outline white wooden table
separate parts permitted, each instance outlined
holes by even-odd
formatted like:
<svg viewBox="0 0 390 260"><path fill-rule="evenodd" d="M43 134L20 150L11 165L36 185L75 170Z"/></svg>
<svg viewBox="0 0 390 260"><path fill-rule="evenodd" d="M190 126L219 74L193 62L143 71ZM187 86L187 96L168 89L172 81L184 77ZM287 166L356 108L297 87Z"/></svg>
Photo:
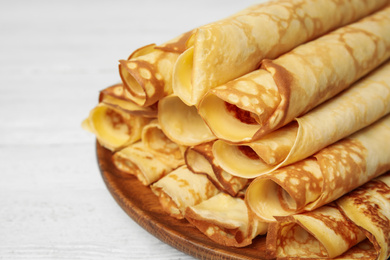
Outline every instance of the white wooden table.
<svg viewBox="0 0 390 260"><path fill-rule="evenodd" d="M0 259L189 259L193 258L161 242L137 225L116 203L104 185L96 162L94 136L82 130L80 124L97 102L98 91L120 80L117 68L118 60L125 58L135 49L149 43L161 43L197 26L222 18L258 1L216 0L181 1L177 0L155 1L91 1L10 0L0 2Z"/></svg>

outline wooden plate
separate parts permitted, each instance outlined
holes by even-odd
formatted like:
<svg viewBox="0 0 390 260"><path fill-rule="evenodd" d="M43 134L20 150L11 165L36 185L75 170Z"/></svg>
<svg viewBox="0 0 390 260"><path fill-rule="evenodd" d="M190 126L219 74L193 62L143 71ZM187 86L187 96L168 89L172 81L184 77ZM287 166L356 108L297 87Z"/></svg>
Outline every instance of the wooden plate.
<svg viewBox="0 0 390 260"><path fill-rule="evenodd" d="M134 177L117 170L111 160L112 153L108 150L104 148L97 142L96 147L99 166L104 181L110 192L117 202L128 215L143 228L162 241L185 253L193 256L197 258L208 259L224 259L228 260L247 259L265 259L265 236L261 236L255 239L250 246L243 248L226 247L215 243L191 225L185 220L178 220L171 217L162 210L157 197L152 192L150 188L143 185Z"/></svg>

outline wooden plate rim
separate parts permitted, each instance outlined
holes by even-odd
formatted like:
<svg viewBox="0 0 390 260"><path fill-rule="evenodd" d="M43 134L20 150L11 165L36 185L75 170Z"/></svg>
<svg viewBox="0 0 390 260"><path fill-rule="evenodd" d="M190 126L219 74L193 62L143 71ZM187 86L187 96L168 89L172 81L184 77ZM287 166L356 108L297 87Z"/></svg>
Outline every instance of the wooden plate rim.
<svg viewBox="0 0 390 260"><path fill-rule="evenodd" d="M252 245L242 248L236 248L223 246L211 240L191 225L185 220L178 220L171 217L162 211L157 198L148 187L143 186L134 176L130 176L117 170L111 160L112 152L104 148L96 140L96 152L99 169L105 184L112 196L122 209L137 223L144 229L163 242L187 254L199 259L219 259L234 260L249 259L253 260L258 259L266 259L265 248L265 236L261 236L255 239ZM140 197L138 192L143 193Z"/></svg>

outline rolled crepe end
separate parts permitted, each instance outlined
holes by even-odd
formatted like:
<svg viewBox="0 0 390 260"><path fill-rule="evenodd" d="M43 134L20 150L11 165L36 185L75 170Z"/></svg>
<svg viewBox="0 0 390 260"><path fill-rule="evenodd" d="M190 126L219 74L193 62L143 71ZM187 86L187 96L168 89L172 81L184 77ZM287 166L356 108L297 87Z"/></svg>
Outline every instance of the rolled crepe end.
<svg viewBox="0 0 390 260"><path fill-rule="evenodd" d="M146 98L147 96L144 89L141 84L141 81L138 80L136 75L132 73L132 71L129 67L128 61L124 60L119 60L119 72L124 86L128 91L130 94L131 98L136 104L140 106L144 106L146 102Z"/></svg>
<svg viewBox="0 0 390 260"><path fill-rule="evenodd" d="M221 226L217 223L213 223L213 221L207 219L203 219L190 207L186 209L185 218L192 224L198 228L198 229L212 240L219 244L226 246L243 247L251 244L252 239L245 238L243 233L238 227L234 227L230 228Z"/></svg>
<svg viewBox="0 0 390 260"><path fill-rule="evenodd" d="M204 234L219 244L226 246L243 247L252 243L252 239L258 235L266 232L269 225L257 222L252 224L249 220L249 213L244 201L239 198L234 197L222 192L197 205L186 208L185 217L189 222L193 224Z"/></svg>
<svg viewBox="0 0 390 260"><path fill-rule="evenodd" d="M145 149L141 141L127 147L116 152L112 156L112 161L116 168L123 172L135 176L145 187L156 181L160 178L165 175L173 169L157 160L154 155L147 151Z"/></svg>
<svg viewBox="0 0 390 260"><path fill-rule="evenodd" d="M268 174L266 174L256 179L251 183L246 192L247 203L253 211L258 217L270 220L274 217L281 216L286 216L320 207L317 202L321 198L321 194L323 185L323 181L321 169L316 159L311 157L293 164L283 167Z"/></svg>
<svg viewBox="0 0 390 260"><path fill-rule="evenodd" d="M374 245L379 255L376 259L387 259L390 255L389 236L390 232L389 225L390 219L389 215L390 203L390 172L387 172L376 179L372 180L339 199L336 202L339 207L342 211L344 215L357 225L363 229L365 234Z"/></svg>
<svg viewBox="0 0 390 260"><path fill-rule="evenodd" d="M184 213L186 208L200 203L205 200L214 196L220 192L208 179L204 174L195 174L188 169L186 165L183 165L168 174L150 186L154 194L158 196L162 207L167 213L176 218L184 218Z"/></svg>
<svg viewBox="0 0 390 260"><path fill-rule="evenodd" d="M237 118L236 111L233 106L221 99L211 91L207 94L205 96L200 103L199 108L199 113L214 134L220 139L235 143L250 141L255 133L259 130L259 125L255 122L253 117L251 121L254 124L248 124L248 122L242 120L242 117Z"/></svg>
<svg viewBox="0 0 390 260"><path fill-rule="evenodd" d="M206 156L198 151L191 147L188 147L185 152L184 156L187 167L193 172L199 174L206 174L209 179L218 189L222 190L223 186L219 182L215 174L212 164Z"/></svg>
<svg viewBox="0 0 390 260"><path fill-rule="evenodd" d="M159 157L163 160L165 164L169 165L173 168L177 168L179 166L184 164L183 151L184 147L180 146L174 142L171 141L162 131L160 126L156 120L151 122L142 129L141 139L146 149L152 153Z"/></svg>
<svg viewBox="0 0 390 260"><path fill-rule="evenodd" d="M122 159L118 156L114 156L113 159L114 164L116 168L125 173L135 176L142 184L142 185L147 186L151 183L136 165L131 163L130 161L125 163L126 162L122 162Z"/></svg>
<svg viewBox="0 0 390 260"><path fill-rule="evenodd" d="M267 179L255 179L249 186L247 190L245 195L245 199L249 209L260 219L266 222L272 222L276 221L275 216L287 216L295 213L296 203L286 191L274 181Z"/></svg>
<svg viewBox="0 0 390 260"><path fill-rule="evenodd" d="M260 174L264 174L273 169L275 166L270 166L264 163L264 161L260 159L254 151L248 146L232 145L226 142L221 140L216 140L213 146L213 153L221 168L232 175L239 177L248 179L252 179L259 176Z"/></svg>
<svg viewBox="0 0 390 260"><path fill-rule="evenodd" d="M192 171L196 173L205 173L213 183L216 187L222 191L227 193L234 197L239 196L240 191L243 195L244 194L243 190L248 183L248 179L246 179L234 176L224 171L214 159L212 152L212 148L213 142L208 142L192 147L187 148L184 155L186 163L188 167Z"/></svg>
<svg viewBox="0 0 390 260"><path fill-rule="evenodd" d="M173 90L174 94L178 96L186 105L191 106L195 105L198 101L195 99L193 86L192 86L193 52L193 47L191 47L180 55L175 64L173 70Z"/></svg>
<svg viewBox="0 0 390 260"><path fill-rule="evenodd" d="M280 218L279 217L277 222L270 223L266 239L266 253L268 258L273 258L282 259L285 257L292 257L290 258L302 257L312 259L321 258L319 259L327 258L326 250L322 244L303 226L296 222L293 217L284 217Z"/></svg>
<svg viewBox="0 0 390 260"><path fill-rule="evenodd" d="M120 109L131 114L136 115L143 116L149 118L157 118L157 105L154 105L146 107L140 106L133 101L130 94L125 87L121 84L116 84L102 90L99 95L99 102L107 105L113 107Z"/></svg>
<svg viewBox="0 0 390 260"><path fill-rule="evenodd" d="M156 46L157 45L153 43L153 44L146 45L137 49L131 54L130 55L127 60L133 59L150 53L154 51Z"/></svg>
<svg viewBox="0 0 390 260"><path fill-rule="evenodd" d="M85 129L95 134L97 139L102 146L112 151L117 150L124 146L132 143L140 139L141 135L141 126L145 123L143 118L125 113L118 109L116 109L101 103L91 110L89 117L81 124Z"/></svg>
<svg viewBox="0 0 390 260"><path fill-rule="evenodd" d="M81 124L82 129L88 132L93 133L92 126L91 126L89 118L87 118L83 120Z"/></svg>
<svg viewBox="0 0 390 260"><path fill-rule="evenodd" d="M334 204L328 204L328 205L313 211L286 217L276 217L277 222L270 225L270 227L266 243L268 244L267 249L275 251L276 257L285 257L322 258L326 257L333 258L342 254L366 238L361 229L346 218Z"/></svg>
<svg viewBox="0 0 390 260"><path fill-rule="evenodd" d="M178 219L184 219L184 217L182 213L179 208L171 197L165 192L164 192L163 188L151 186L152 188L153 193L158 197L160 204L164 211L164 212L168 213L171 217Z"/></svg>
<svg viewBox="0 0 390 260"><path fill-rule="evenodd" d="M158 108L158 120L164 134L179 145L191 146L211 141L216 138L203 120L199 115L196 108L193 106L188 106L183 103L180 98L174 95L170 95L159 101Z"/></svg>

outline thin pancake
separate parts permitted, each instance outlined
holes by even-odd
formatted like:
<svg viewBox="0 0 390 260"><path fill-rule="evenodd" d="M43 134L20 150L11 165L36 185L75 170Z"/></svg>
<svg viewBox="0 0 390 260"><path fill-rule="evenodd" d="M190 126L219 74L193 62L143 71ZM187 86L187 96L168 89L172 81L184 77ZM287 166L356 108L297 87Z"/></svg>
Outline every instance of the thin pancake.
<svg viewBox="0 0 390 260"><path fill-rule="evenodd" d="M248 187L245 198L249 207L257 216L265 221L274 221L274 216L284 216L315 209L336 199L390 169L390 147L388 143L390 139L390 114L375 123L346 138L323 149L312 157L279 169L269 174L258 177Z"/></svg>
<svg viewBox="0 0 390 260"><path fill-rule="evenodd" d="M142 107L133 102L129 93L122 83L118 84L115 84L100 91L99 99L99 103L104 103L108 105L117 107L127 112L138 115L141 115L145 117L156 118L157 116L157 106L155 105L146 107Z"/></svg>
<svg viewBox="0 0 390 260"><path fill-rule="evenodd" d="M112 104L100 103L91 110L89 116L83 121L82 126L84 129L94 134L101 145L110 150L113 151L120 149L140 140L142 129L151 119L135 113L130 113L121 109L119 106L113 106Z"/></svg>
<svg viewBox="0 0 390 260"><path fill-rule="evenodd" d="M318 258L331 258L336 257L344 253L357 244L365 239L365 235L356 225L352 223L342 214L338 208L333 205L327 205L313 211L294 215L287 217L282 217L278 218L278 222L270 224L266 240L268 255L273 258L277 257L279 258L290 257L309 258L313 259Z"/></svg>
<svg viewBox="0 0 390 260"><path fill-rule="evenodd" d="M242 189L246 187L250 180L243 178L237 177L230 174L223 170L215 160L212 152L212 148L213 142L208 142L199 145L187 148L184 155L186 164L190 170L196 173L202 174L206 174L218 189L231 195L232 196L236 196Z"/></svg>
<svg viewBox="0 0 390 260"><path fill-rule="evenodd" d="M274 60L264 60L260 69L209 91L199 106L199 112L217 138L236 143L254 141L283 126L334 96L390 58L390 6L353 24L341 28L317 39L302 45Z"/></svg>
<svg viewBox="0 0 390 260"><path fill-rule="evenodd" d="M120 60L119 70L122 81L129 93L129 97L132 101L141 106L149 106L157 102L159 99L172 93L172 71L175 63L180 54L184 51L186 47L185 43L192 34L192 32L190 31L179 36L159 46L152 45L148 45L135 51L127 60Z"/></svg>
<svg viewBox="0 0 390 260"><path fill-rule="evenodd" d="M371 260L376 259L377 255L377 253L372 243L367 239L363 240L363 241L349 249L348 251L339 256L332 258L334 260ZM278 257L277 260L295 260L302 259L302 258L298 256L299 257ZM330 259L327 257L317 257L313 258L305 258L305 260L321 260Z"/></svg>
<svg viewBox="0 0 390 260"><path fill-rule="evenodd" d="M359 81L339 95L328 101L287 125L275 131L256 141L240 145L230 144L221 140L216 141L213 149L216 160L225 171L237 176L251 178L274 171L282 166L296 162L312 155L327 146L369 125L390 112L390 60Z"/></svg>
<svg viewBox="0 0 390 260"><path fill-rule="evenodd" d="M337 199L337 204L346 216L357 225L364 229L364 231L376 248L378 256L376 259L383 260L390 258L390 173L387 173L350 193L338 200Z"/></svg>
<svg viewBox="0 0 390 260"><path fill-rule="evenodd" d="M176 95L170 95L159 101L158 108L158 121L165 135L178 144L186 146L192 146L217 139L215 137L201 117L200 117L196 108L192 106L188 106L181 101Z"/></svg>
<svg viewBox="0 0 390 260"><path fill-rule="evenodd" d="M308 0L307 0L277 0L251 7L235 16L200 27L196 30L190 41L189 48L180 56L174 69L174 93L180 97L186 105L197 105L205 93L210 89L257 69L262 59L267 58L275 58L280 55L307 41L311 40L332 30L357 20L385 6L387 1L383 0L371 1Z"/></svg>
<svg viewBox="0 0 390 260"><path fill-rule="evenodd" d="M157 181L167 174L173 170L173 167L152 153L145 148L143 143L139 141L133 144L114 153L112 157L112 161L116 168L123 172L136 176L143 185L147 186Z"/></svg>
<svg viewBox="0 0 390 260"><path fill-rule="evenodd" d="M173 217L179 219L183 219L186 208L190 206L196 205L219 193L219 191L208 179L205 175L197 174L192 173L185 165L183 165L162 178L150 186L152 190L158 197L161 205L164 210Z"/></svg>
<svg viewBox="0 0 390 260"><path fill-rule="evenodd" d="M267 233L268 228L268 224L262 222L250 223L248 210L244 201L240 198L236 198L224 193L220 193L194 206L188 207L185 212L185 217L188 221L199 229L203 233L211 239L219 244L226 246L243 247L251 244L253 239L258 235Z"/></svg>
<svg viewBox="0 0 390 260"><path fill-rule="evenodd" d="M141 139L145 148L155 155L163 160L165 164L169 165L173 168L177 168L179 166L184 164L184 160L183 155L185 147L181 146L177 144L171 140L163 133L159 124L157 120L154 120L147 125L143 127Z"/></svg>

